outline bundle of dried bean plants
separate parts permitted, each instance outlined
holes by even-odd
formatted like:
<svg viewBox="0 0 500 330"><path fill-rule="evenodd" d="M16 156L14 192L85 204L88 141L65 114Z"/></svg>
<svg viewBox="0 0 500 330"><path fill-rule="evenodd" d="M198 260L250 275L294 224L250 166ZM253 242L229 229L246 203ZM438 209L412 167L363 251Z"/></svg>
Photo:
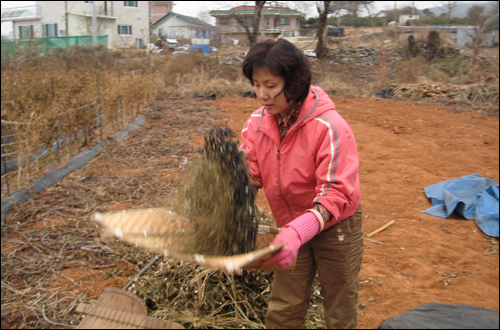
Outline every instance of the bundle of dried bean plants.
<svg viewBox="0 0 500 330"><path fill-rule="evenodd" d="M205 137L205 143L200 156L192 161L186 170L183 182L172 200L174 210L190 220L194 226L196 239L193 240L193 246L186 246L183 252L210 255L226 256L244 253L254 250L258 224L254 217L255 192L243 153L239 151L237 143L232 139L233 131L227 126L215 125Z"/></svg>

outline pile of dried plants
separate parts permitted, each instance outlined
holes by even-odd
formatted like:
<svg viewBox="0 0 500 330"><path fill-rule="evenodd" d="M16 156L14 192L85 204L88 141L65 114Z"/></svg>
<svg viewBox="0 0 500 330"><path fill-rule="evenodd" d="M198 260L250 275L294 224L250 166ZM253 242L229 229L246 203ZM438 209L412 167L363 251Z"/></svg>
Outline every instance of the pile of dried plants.
<svg viewBox="0 0 500 330"><path fill-rule="evenodd" d="M79 303L97 299L106 287L122 288L155 256L151 253L124 244L117 240L101 241L100 229L95 222L90 221L90 214L123 208L165 207L172 192L179 183L187 161L197 154L201 145L200 136L206 135L216 121L224 120L224 116L206 103L177 101L168 98L157 102L147 116L148 123L140 130L132 132L128 139L108 144L106 152L97 157L83 169L74 172L62 181L15 208L2 223L1 235L2 243L1 269L2 275L2 328L71 328L76 326L83 317L74 310ZM273 274L259 271L247 272L240 276L196 266L165 258L153 265L129 290L146 301L151 316L159 317L182 324L187 328L262 328ZM315 325L321 317L321 306L309 311L308 327ZM269 224L273 220L258 215ZM315 307L321 299L314 295Z"/></svg>

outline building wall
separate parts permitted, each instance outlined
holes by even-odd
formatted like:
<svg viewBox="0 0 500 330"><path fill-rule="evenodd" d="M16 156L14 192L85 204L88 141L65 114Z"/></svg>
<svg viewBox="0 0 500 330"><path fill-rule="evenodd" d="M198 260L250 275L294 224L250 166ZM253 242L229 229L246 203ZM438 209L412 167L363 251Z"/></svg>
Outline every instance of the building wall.
<svg viewBox="0 0 500 330"><path fill-rule="evenodd" d="M403 14L399 16L399 25L405 25L407 21L411 21L418 20L416 21L420 20L420 16L416 14L410 15L403 15Z"/></svg>
<svg viewBox="0 0 500 330"><path fill-rule="evenodd" d="M149 1L138 1L138 7L127 7L123 6L123 1L114 1L114 16L117 17L116 21L116 25L132 25L132 29L133 35L129 36L117 34L117 28L115 29L117 36L115 44L116 47L127 47L135 44L135 39L138 38L142 39L144 44L149 43Z"/></svg>
<svg viewBox="0 0 500 330"><path fill-rule="evenodd" d="M485 32L483 32L481 36L484 44L485 44L486 47L497 47L499 44L499 29L495 29Z"/></svg>
<svg viewBox="0 0 500 330"><path fill-rule="evenodd" d="M37 1L36 4L40 6L41 18L32 20L13 20L13 39L20 39L19 30L19 26L28 26L33 25L33 38L39 38L43 37L42 24L51 24L58 23L58 36L66 33L65 22L65 10L64 1Z"/></svg>
<svg viewBox="0 0 500 330"><path fill-rule="evenodd" d="M138 1L138 7L124 7L124 1L106 1L107 5L105 7L105 1L96 1L96 7L98 35L108 35L108 46L113 48L116 47L131 47L135 45L137 38L143 39L143 44L149 43L149 1ZM19 26L26 26L33 25L33 33L35 38L43 38L42 25L58 23L58 36L69 36L92 35L92 21L93 7L92 3L86 3L83 1L67 1L65 6L65 1L37 1L36 4L40 6L41 18L32 20L13 20L14 39L19 39ZM132 35L122 35L118 34L118 25L125 25L132 26Z"/></svg>
<svg viewBox="0 0 500 330"><path fill-rule="evenodd" d="M34 25L35 37L43 37L42 29L42 25L47 24L52 24L56 23L58 26L58 36L66 36L65 15L65 6L64 1L37 1L36 5L40 5L41 11L41 19L37 22L39 23Z"/></svg>
<svg viewBox="0 0 500 330"><path fill-rule="evenodd" d="M289 17L290 21L290 25L280 25L280 17L287 17L283 15L264 15L260 22L260 29L277 29L282 30L288 32L296 31L297 33L300 29L300 19L296 17ZM230 17L227 25L220 24L223 17L216 17L216 27L222 30L235 29L243 29L234 17ZM253 16L246 16L245 18L249 17L253 19ZM269 19L269 24L267 23Z"/></svg>
<svg viewBox="0 0 500 330"><path fill-rule="evenodd" d="M206 30L205 35L207 39L212 32L212 28L191 24L182 19L175 16L170 16L152 29L152 35L159 36L160 29L163 29L163 37L168 38L185 38L189 39L194 38L202 38L203 30Z"/></svg>

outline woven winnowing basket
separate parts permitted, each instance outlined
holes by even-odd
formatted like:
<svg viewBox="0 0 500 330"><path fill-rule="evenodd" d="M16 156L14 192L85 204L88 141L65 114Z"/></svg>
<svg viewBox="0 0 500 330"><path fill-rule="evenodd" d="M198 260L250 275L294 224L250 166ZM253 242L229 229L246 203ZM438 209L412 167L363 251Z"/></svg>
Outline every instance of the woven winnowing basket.
<svg viewBox="0 0 500 330"><path fill-rule="evenodd" d="M80 303L75 311L87 314L85 318L78 324L77 329L185 329L181 325L174 322L147 316L147 308L144 302L136 296L129 292L111 288L106 288L95 303L90 304Z"/></svg>
<svg viewBox="0 0 500 330"><path fill-rule="evenodd" d="M188 220L168 209L158 208L154 209L128 210L104 213L94 213L93 218L104 226L103 237L114 236L125 242L168 257L213 268L224 269L231 273L241 273L243 268L273 271L284 269L274 266L261 268L261 262L274 254L284 247L285 243L274 246L269 245L280 231L277 227L259 226L259 233L256 240L256 250L248 253L231 256L213 256L182 253L186 246L190 246L194 237L194 229ZM293 266L286 269L290 270Z"/></svg>

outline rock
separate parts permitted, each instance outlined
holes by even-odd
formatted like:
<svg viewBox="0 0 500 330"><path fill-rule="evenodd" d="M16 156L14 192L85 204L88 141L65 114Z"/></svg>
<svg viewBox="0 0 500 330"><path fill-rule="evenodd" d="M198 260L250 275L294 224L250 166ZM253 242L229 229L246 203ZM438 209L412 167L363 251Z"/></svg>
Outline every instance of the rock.
<svg viewBox="0 0 500 330"><path fill-rule="evenodd" d="M205 100L216 100L216 96L215 93L212 93L210 94L203 99Z"/></svg>
<svg viewBox="0 0 500 330"><path fill-rule="evenodd" d="M375 96L378 98L392 98L394 94L394 90L392 88L388 89L382 90L376 93Z"/></svg>

